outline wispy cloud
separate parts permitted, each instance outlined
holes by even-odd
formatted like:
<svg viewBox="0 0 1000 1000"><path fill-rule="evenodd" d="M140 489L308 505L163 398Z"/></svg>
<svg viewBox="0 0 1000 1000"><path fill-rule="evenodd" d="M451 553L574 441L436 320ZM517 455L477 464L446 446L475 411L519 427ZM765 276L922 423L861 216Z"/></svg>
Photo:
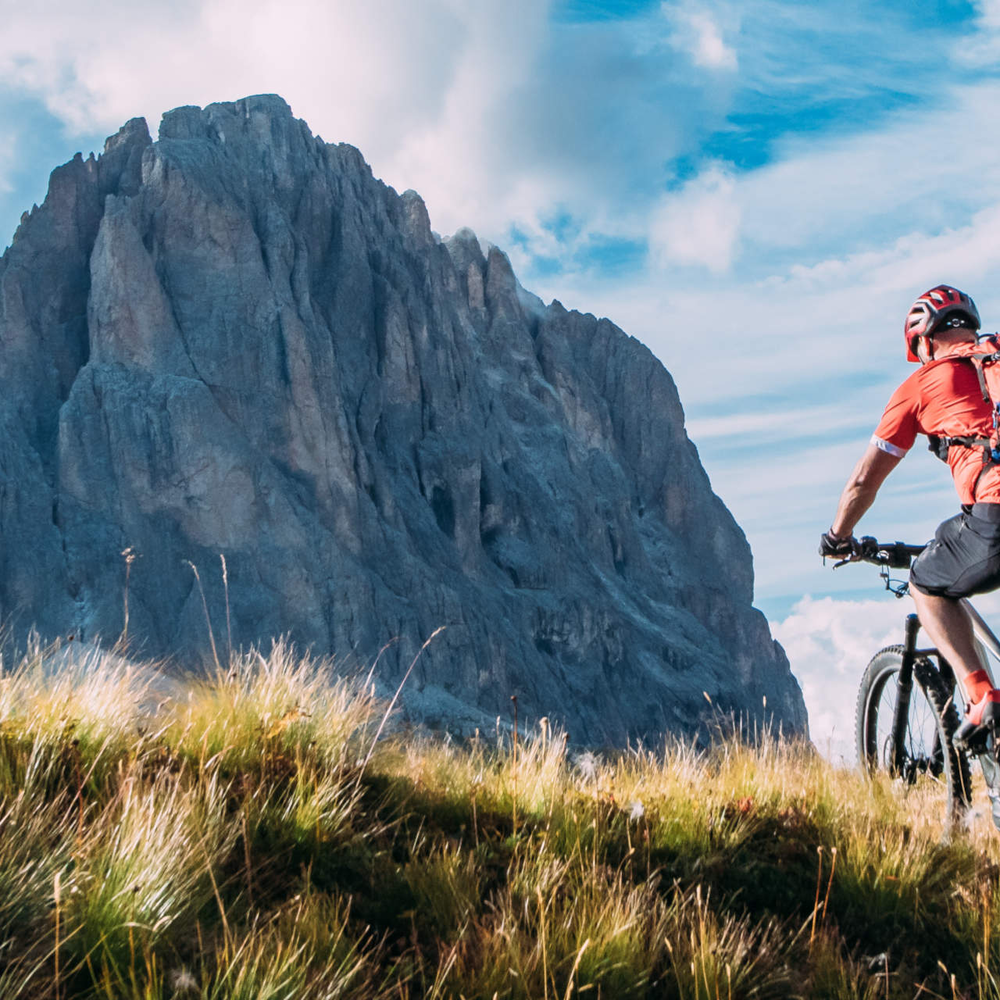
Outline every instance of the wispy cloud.
<svg viewBox="0 0 1000 1000"><path fill-rule="evenodd" d="M688 434L700 441L723 439L741 444L753 440L766 444L782 443L804 437L828 436L841 436L847 432L862 432L871 421L864 413L841 400L825 400L810 406L783 406L779 409L758 410L750 404L737 400L731 402L719 415L703 416L687 421Z"/></svg>
<svg viewBox="0 0 1000 1000"><path fill-rule="evenodd" d="M853 765L857 760L854 738L854 706L861 677L870 658L881 648L902 641L902 618L913 609L911 602L899 602L890 597L881 600L847 601L827 597L816 600L807 596L800 601L786 619L772 624L772 633L785 649L792 663L810 663L810 669L798 674L810 715L810 734L817 747L831 759Z"/></svg>
<svg viewBox="0 0 1000 1000"><path fill-rule="evenodd" d="M723 31L716 14L705 5L690 3L681 4L666 2L660 5L664 15L674 28L669 42L673 48L690 56L695 65L712 70L736 71L739 66L736 50L724 40Z"/></svg>
<svg viewBox="0 0 1000 1000"><path fill-rule="evenodd" d="M161 112L184 103L203 104L259 92L278 91L323 138L357 144L379 175L397 187L416 187L428 201L434 227L445 233L470 224L487 238L503 242L514 224L526 236L531 256L573 253L549 226L555 214L572 216L580 246L600 236L634 238L668 177L664 165L695 149L705 133L724 123L733 83L714 81L730 50L712 34L720 15L700 20L694 7L684 16L695 27L696 63L675 59L667 43L675 27L655 5L632 18L580 23L552 21L548 2L517 0L503 7L434 0L416 6L403 0L378 0L366 5L329 4L319 0L253 0L185 0L171 8L108 0L97 15L66 0L45 0L39 5L10 11L0 40L0 83L37 96L76 132L112 131L130 116L145 115L154 131Z"/></svg>
<svg viewBox="0 0 1000 1000"><path fill-rule="evenodd" d="M973 5L977 12L977 26L979 30L974 36L958 39L954 45L955 60L980 70L996 71L997 60L1000 55L1000 2L996 0L974 0Z"/></svg>
<svg viewBox="0 0 1000 1000"><path fill-rule="evenodd" d="M958 138L988 133L994 125L1000 84L986 80L941 91L936 106L901 111L888 126L846 137L823 138L790 136L777 144L775 163L746 176L740 190L747 241L755 247L815 257L845 247L879 246L889 237L938 232L960 226L971 212L1000 197L1000 152Z"/></svg>
<svg viewBox="0 0 1000 1000"><path fill-rule="evenodd" d="M63 0L11 10L0 43L0 81L31 91L76 131L113 130L128 117L144 113L154 129L161 111L183 103L203 104L263 91L279 91L324 138L357 144L389 183L422 191L439 232L471 224L487 238L503 243L514 224L524 237L524 260L569 261L609 239L648 240L656 261L726 271L742 248L754 251L757 239L780 249L837 227L837 207L857 192L842 186L861 161L835 171L824 218L835 225L806 232L802 224L818 206L797 212L795 201L819 200L807 177L812 164L793 151L778 158L801 163L802 173L782 179L791 202L778 212L748 184L733 182L747 142L762 150L799 124L795 116L829 99L834 86L847 99L883 94L908 45L886 43L903 29L891 6L876 18L862 5L846 19L831 6L803 6L782 0L686 0L650 6L629 18L569 24L551 21L549 3L525 0L501 8L437 0L416 7L401 0L381 0L358 6L299 0L289 5L273 0L184 0L170 9L109 0L95 13ZM708 166L669 196L662 189L692 155ZM551 228L557 214L573 218L572 235ZM853 65L852 54L869 47L881 54ZM924 64L920 80L936 75ZM699 153L708 141L715 155Z"/></svg>
<svg viewBox="0 0 1000 1000"><path fill-rule="evenodd" d="M664 196L654 210L646 233L655 267L665 270L674 265L701 265L715 273L724 273L729 270L735 254L739 235L742 210L735 197L736 184L731 174L721 166L713 165L678 190Z"/></svg>

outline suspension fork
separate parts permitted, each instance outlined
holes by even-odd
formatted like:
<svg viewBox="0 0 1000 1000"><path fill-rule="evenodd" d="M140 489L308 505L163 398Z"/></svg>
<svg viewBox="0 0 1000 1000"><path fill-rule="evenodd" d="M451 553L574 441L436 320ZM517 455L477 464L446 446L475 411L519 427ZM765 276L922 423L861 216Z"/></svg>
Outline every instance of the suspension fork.
<svg viewBox="0 0 1000 1000"><path fill-rule="evenodd" d="M892 726L893 770L897 773L902 772L904 760L904 740L907 724L909 707L913 684L913 669L915 660L917 636L920 626L918 614L911 614L906 617L904 643L897 688L897 695L894 707Z"/></svg>

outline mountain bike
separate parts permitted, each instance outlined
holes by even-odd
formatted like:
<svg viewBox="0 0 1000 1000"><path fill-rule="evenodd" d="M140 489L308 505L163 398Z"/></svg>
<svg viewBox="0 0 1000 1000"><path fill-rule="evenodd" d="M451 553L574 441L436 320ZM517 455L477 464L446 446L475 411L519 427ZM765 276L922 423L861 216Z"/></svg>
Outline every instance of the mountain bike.
<svg viewBox="0 0 1000 1000"><path fill-rule="evenodd" d="M856 712L856 741L859 763L870 773L885 771L908 786L926 778L942 784L946 795L946 818L950 823L961 818L972 801L969 757L977 759L982 767L992 806L993 821L1000 829L1000 749L992 732L974 746L962 748L955 745L952 738L960 721L958 706L964 707L964 693L947 661L936 648L918 647L919 617L911 613L905 617L903 644L889 646L876 653L866 668L859 689ZM908 593L908 581L893 578L892 571L906 569L925 546L901 543L882 544L872 537L863 537L854 553L835 565L861 561L877 565L886 588L900 599ZM993 661L1000 662L1000 642L967 598L962 601L971 618L982 664L993 682Z"/></svg>

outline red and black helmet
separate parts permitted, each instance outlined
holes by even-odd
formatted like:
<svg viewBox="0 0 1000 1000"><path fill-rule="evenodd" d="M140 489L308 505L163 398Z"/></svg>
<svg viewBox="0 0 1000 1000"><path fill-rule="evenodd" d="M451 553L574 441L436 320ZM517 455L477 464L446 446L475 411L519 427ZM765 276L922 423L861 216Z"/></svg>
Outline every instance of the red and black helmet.
<svg viewBox="0 0 1000 1000"><path fill-rule="evenodd" d="M904 326L904 331L908 361L916 362L920 360L914 349L914 342L918 336L933 335L933 331L951 317L960 317L972 324L971 328L979 330L981 323L977 307L970 296L954 287L942 284L931 289L916 299L909 311Z"/></svg>

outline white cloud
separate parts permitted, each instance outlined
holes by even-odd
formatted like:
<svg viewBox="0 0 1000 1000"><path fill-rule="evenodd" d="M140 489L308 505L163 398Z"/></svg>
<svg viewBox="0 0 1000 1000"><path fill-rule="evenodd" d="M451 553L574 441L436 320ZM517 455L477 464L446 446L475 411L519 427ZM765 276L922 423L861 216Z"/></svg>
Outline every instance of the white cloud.
<svg viewBox="0 0 1000 1000"><path fill-rule="evenodd" d="M75 132L113 131L130 116L145 115L153 132L163 111L182 104L206 104L269 91L281 94L318 135L360 147L376 174L400 189L415 187L427 201L433 226L443 234L469 224L487 239L503 243L515 223L537 253L566 252L544 224L563 211L578 219L582 244L597 230L635 233L664 165L684 147L685 137L703 128L707 113L718 117L714 93L692 93L682 107L662 101L664 86L683 71L649 48L645 36L665 30L658 11L635 22L561 26L554 41L548 0L513 0L508 4L469 4L461 0L376 0L364 5L342 0L181 0L176 4L133 5L123 0L105 0L96 8L63 0L42 0L7 11L0 41L0 85L35 96Z"/></svg>
<svg viewBox="0 0 1000 1000"><path fill-rule="evenodd" d="M728 271L733 259L740 231L741 210L736 198L736 183L732 175L721 165L713 164L679 190L665 195L652 212L649 224L648 238L653 259L658 268L665 269L673 265L701 265L717 275Z"/></svg>
<svg viewBox="0 0 1000 1000"><path fill-rule="evenodd" d="M989 81L951 87L934 105L896 114L884 127L847 137L797 137L781 143L774 163L747 175L739 187L746 239L760 249L803 249L810 255L872 246L872 234L938 232L961 226L972 212L1000 199L1000 151L982 143L974 148L963 137L991 134L995 126L1000 83Z"/></svg>
<svg viewBox="0 0 1000 1000"><path fill-rule="evenodd" d="M679 6L675 3L665 2L661 5L662 12L674 28L670 43L674 49L689 54L695 65L712 70L736 71L738 67L737 52L724 41L721 27L715 15L705 7L688 3Z"/></svg>
<svg viewBox="0 0 1000 1000"><path fill-rule="evenodd" d="M970 37L964 37L954 43L955 61L973 67L983 67L994 68L1000 52L1000 2L996 0L974 0L974 6L977 11L978 32Z"/></svg>
<svg viewBox="0 0 1000 1000"><path fill-rule="evenodd" d="M181 103L203 104L269 90L284 91L303 117L319 116L330 138L377 141L380 133L396 131L436 112L446 93L465 28L447 0L430 0L418 7L393 0L377 0L365 5L299 0L284 4L273 0L182 0L177 4L134 5L123 0L104 0L98 9L61 0L44 1L5 12L5 30L0 39L0 79L41 95L51 111L77 130L114 129L127 118L144 113L154 128L160 113Z"/></svg>
<svg viewBox="0 0 1000 1000"><path fill-rule="evenodd" d="M145 115L154 134L161 114L174 106L232 100L253 93L279 92L318 135L358 146L380 176L400 189L417 187L431 206L434 226L446 232L466 223L483 226L499 239L520 205L537 214L554 201L555 186L516 169L516 152L493 133L498 115L527 77L546 38L547 2L515 0L505 5L468 5L456 0L429 0L416 6L403 0L374 0L367 4L322 0L184 0L178 5L134 5L124 0L104 0L98 12L64 0L42 0L41 4L14 8L6 17L0 40L0 83L41 98L49 110L76 132L113 131L128 118Z"/></svg>
<svg viewBox="0 0 1000 1000"><path fill-rule="evenodd" d="M986 109L1000 104L1000 85L990 82L954 92L945 109L912 113L882 133L793 149L780 162L740 176L713 165L678 192L668 194L646 222L658 268L609 283L585 275L538 283L535 290L613 317L619 325L648 344L674 374L688 407L720 397L752 396L764 390L777 399L801 386L824 403L822 383L849 377L870 383L879 375L886 394L911 370L902 360L901 320L916 294L945 279L974 295L987 325L1000 319L1000 150L984 150L982 157L958 157L943 173L935 156L894 171L888 149L899 159L914 135L934 135L962 120L962 129L988 134ZM691 350L684 332L694 329L713 340L710 363L703 352ZM951 205L937 221L919 218L922 205ZM669 280L678 264L702 264L707 272L686 271L682 280ZM890 202L897 206L894 220L872 223L872 218Z"/></svg>
<svg viewBox="0 0 1000 1000"><path fill-rule="evenodd" d="M994 30L1000 30L1000 0L974 0L974 5L978 12L981 26Z"/></svg>
<svg viewBox="0 0 1000 1000"><path fill-rule="evenodd" d="M883 647L902 643L904 617L914 610L911 599L897 600L887 595L884 599L857 601L804 597L783 621L772 623L772 633L785 649L793 671L800 683L809 713L811 736L818 749L832 760L853 764L857 761L854 736L856 698L863 672L872 656ZM989 595L973 601L978 610L988 618L1000 612L1000 595Z"/></svg>
<svg viewBox="0 0 1000 1000"><path fill-rule="evenodd" d="M827 597L815 600L806 595L783 622L772 622L772 634L783 647L802 689L809 715L811 738L820 751L834 761L857 762L854 747L854 709L858 688L864 669L874 653L885 646L902 641L902 624L906 614L912 612L912 603L893 600L843 601Z"/></svg>
<svg viewBox="0 0 1000 1000"><path fill-rule="evenodd" d="M732 93L730 80L738 62L731 39L768 43L767 54L751 50L739 73L752 82L782 49L782 29L816 34L795 5L764 0L740 6L720 0L677 0L627 22L552 28L547 0L517 0L502 7L441 0L414 5L401 0L376 0L364 5L338 0L178 0L177 4L134 5L118 0L83 6L64 0L43 0L7 11L0 41L0 82L40 95L52 111L77 130L114 129L130 116L145 113L153 129L162 110L184 103L202 104L265 91L280 92L316 132L357 145L388 183L420 190L441 233L469 223L487 238L502 241L514 221L535 253L558 255L587 244L595 232L630 238L650 236L660 264L693 264L726 274L740 246L794 247L858 233L859 204L880 217L908 190L924 215L947 219L947 203L930 196L950 176L952 192L973 190L978 198L989 176L969 188L962 156L923 156L928 136L952 134L938 122L911 115L908 135L889 131L877 156L872 135L857 144L830 143L780 150L783 165L736 182L725 170L711 166L682 192L698 204L684 210L675 195L653 205L665 164L707 131L723 127ZM997 94L984 94L979 109L958 109L958 117L975 119L962 134L988 134ZM576 240L555 239L545 223L564 210L580 221ZM688 66L663 57L664 46L680 47L692 57ZM782 62L779 75L786 89L801 77ZM994 0L982 0L982 25L992 24ZM831 14L823 9L810 16L829 29Z"/></svg>

